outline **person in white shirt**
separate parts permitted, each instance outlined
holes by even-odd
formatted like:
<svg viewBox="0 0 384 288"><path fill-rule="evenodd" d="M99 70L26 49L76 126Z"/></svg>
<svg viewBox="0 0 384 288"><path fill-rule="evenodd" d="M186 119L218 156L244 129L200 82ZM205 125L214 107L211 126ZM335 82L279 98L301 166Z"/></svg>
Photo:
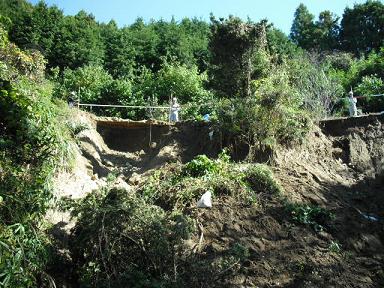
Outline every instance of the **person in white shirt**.
<svg viewBox="0 0 384 288"><path fill-rule="evenodd" d="M179 117L180 105L179 105L176 97L175 96L172 100L172 104L170 108L170 122L177 122L179 121Z"/></svg>
<svg viewBox="0 0 384 288"><path fill-rule="evenodd" d="M349 103L349 112L351 117L356 117L357 115L357 106L356 108L357 99L354 97L352 89L349 93L349 99L348 97Z"/></svg>

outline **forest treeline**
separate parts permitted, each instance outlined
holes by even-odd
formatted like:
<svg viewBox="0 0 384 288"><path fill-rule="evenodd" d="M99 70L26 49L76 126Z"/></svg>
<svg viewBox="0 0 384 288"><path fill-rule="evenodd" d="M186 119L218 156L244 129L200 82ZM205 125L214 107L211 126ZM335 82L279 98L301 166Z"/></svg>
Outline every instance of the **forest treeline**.
<svg viewBox="0 0 384 288"><path fill-rule="evenodd" d="M222 79L214 62L222 61L214 49L212 40L222 19L216 20L212 15L210 23L196 18L166 21L162 20L145 22L139 17L133 24L120 28L113 19L108 24L98 22L92 14L82 11L73 16L65 16L57 6L49 6L43 2L33 5L24 0L0 0L0 22L8 32L10 40L23 49L30 49L40 51L47 61L47 75L58 83L54 95L65 100L70 91L75 91L82 102L90 103L146 105L148 102L163 103L168 101L171 94L181 99L182 103L193 102L206 102L209 92L220 92L215 94L223 94L218 87L233 86L228 92L234 96L237 85ZM338 99L345 96L350 89L354 89L358 94L370 95L382 92L384 75L382 46L384 37L384 5L379 1L369 1L346 8L341 18L329 11L322 11L316 20L314 15L310 13L305 5L300 4L295 13L290 35L286 35L266 20L254 24L262 24L265 29L265 48L263 54L257 49L253 49L251 72L248 79L251 85L263 77L263 68L293 59L300 65L306 67L313 66L324 72L327 80L339 86L331 97L325 101L332 103L331 112L340 111L342 104ZM364 112L373 112L383 108L381 99L367 99L360 102ZM117 110L104 111L104 113L124 117L142 118L145 112L124 112ZM239 39L229 45L230 39L222 39L226 43L222 49L232 49L236 52L234 57L243 57L237 51L241 50ZM235 71L232 75L240 74Z"/></svg>

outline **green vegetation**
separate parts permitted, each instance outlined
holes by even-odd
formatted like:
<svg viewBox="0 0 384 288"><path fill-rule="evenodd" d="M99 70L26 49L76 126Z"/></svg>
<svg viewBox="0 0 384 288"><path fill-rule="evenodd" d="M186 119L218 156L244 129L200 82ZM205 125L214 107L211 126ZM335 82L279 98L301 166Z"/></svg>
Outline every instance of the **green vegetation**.
<svg viewBox="0 0 384 288"><path fill-rule="evenodd" d="M274 78L288 77L283 90L267 91L274 94L287 93L289 104L282 118L291 117L283 126L289 126L292 122L296 128L305 126L301 110L309 110L316 119L335 113L342 114L348 112L342 100L352 88L363 97L382 90L383 73L382 30L384 5L379 1L370 0L346 9L341 17L326 10L320 13L317 20L302 3L297 9L289 38L265 20L258 23L250 21L244 22L235 17L217 20L212 14L211 23L195 19L184 19L180 22L159 20L146 23L139 18L130 26L119 28L115 22L99 23L90 15L83 11L74 16L65 16L59 8L40 2L34 6L24 1L4 1L0 3L1 24L9 31L10 39L21 47L41 51L57 84L55 96L66 100L71 91L75 91L82 102L88 103L133 105L168 104L171 96L178 97L184 108L182 112L183 119L192 118L200 119L206 113L214 114L220 107L220 98L243 102L242 106L262 100L264 91L270 88ZM155 116L144 109L132 111L117 109L95 109L97 114L138 119ZM358 104L365 113L384 110L382 98L358 100ZM269 143L280 141L278 135L268 135L271 131L263 131L257 135ZM88 81L94 77L97 81L92 86ZM291 131L283 131L282 134L291 135ZM278 130L285 130L280 127L274 127Z"/></svg>
<svg viewBox="0 0 384 288"><path fill-rule="evenodd" d="M73 253L83 287L122 287L126 286L133 287L157 287L173 281L174 265L178 265L178 255L183 239L187 239L194 228L193 221L187 216L175 211L166 211L159 207L148 203L142 199L123 190L106 190L95 192L89 195L78 203L72 211L72 215L78 217L76 228L74 232Z"/></svg>
<svg viewBox="0 0 384 288"><path fill-rule="evenodd" d="M188 207L195 205L200 196L207 191L213 192L213 197L228 196L234 197L244 204L248 205L253 204L257 205L257 192L249 188L249 185L245 178L245 173L236 168L235 164L229 161L229 156L223 151L217 160L213 160L204 155L199 155L182 167L175 166L171 166L163 171L160 171L151 176L142 188L140 188L138 193L144 197L149 202L170 210L184 210Z"/></svg>
<svg viewBox="0 0 384 288"><path fill-rule="evenodd" d="M0 148L0 278L0 287L35 287L38 276L42 282L48 279L43 272L47 257L47 249L48 239L42 231L44 223L43 218L52 199L52 186L51 179L56 170L65 168L71 153L69 141L69 134L65 127L59 124L64 116L62 111L65 110L60 103L54 104L51 98L52 84L43 78L45 61L38 53L26 53L9 43L4 30L0 28Z"/></svg>
<svg viewBox="0 0 384 288"><path fill-rule="evenodd" d="M311 227L316 231L321 231L328 227L331 222L334 218L334 215L329 211L319 206L310 205L294 203L286 203L286 210L291 216L293 221L300 224L307 225Z"/></svg>
<svg viewBox="0 0 384 288"><path fill-rule="evenodd" d="M133 192L107 187L94 192L79 200L66 201L63 207L70 210L72 217L76 217L77 223L73 234L72 251L81 284L85 287L144 287L173 287L186 284L193 275L204 268L206 273L216 275L215 273L233 268L247 260L250 254L248 248L239 243L235 243L224 256L205 266L204 260L196 257L188 247L183 244L185 240L198 236L198 219L194 208L199 197L209 188L214 194L214 205L220 205L221 197L235 199L240 207L257 204L258 193L274 193L281 190L268 166L258 165L249 167L243 172L239 171L226 154L222 153L217 160L210 159L204 155L200 155L182 167L171 165L153 174L137 191Z"/></svg>
<svg viewBox="0 0 384 288"><path fill-rule="evenodd" d="M49 240L44 232L44 216L52 202L53 176L60 169L66 169L71 159L71 138L88 127L68 124L67 102L72 96L83 103L134 105L168 105L171 97L177 97L182 105L182 120L201 120L204 114L210 114L211 133L224 145L246 145L249 150L248 160L254 160L263 153L272 153L278 145L289 145L303 140L314 121L333 115L344 115L348 112L344 99L351 87L359 97L358 106L366 113L384 111L384 98L368 96L384 92L383 2L370 0L346 9L340 18L328 11L321 12L317 20L303 4L298 7L289 37L265 20L256 23L249 19L245 22L234 16L218 20L212 15L210 23L196 19L145 22L139 18L131 25L119 28L115 22L100 23L84 10L73 16L65 16L59 8L40 2L35 6L24 0L0 0L0 287L43 287L50 277L44 271L49 254ZM184 286L195 281L187 276L190 271L198 272L205 268L214 275L236 268L249 257L249 250L241 244L235 245L217 260L197 259L185 252L184 241L196 235L198 226L192 209L203 193L210 191L217 202L230 198L243 207L259 209L262 195L282 195L282 190L267 165L234 165L225 152L216 159L201 155L184 165L171 164L156 172L133 194L108 187L70 205L73 217L78 219L73 242L77 273L84 287L144 287ZM285 207L294 222L307 225L318 231L328 227L333 215L321 207L290 203ZM94 114L140 120L147 118L167 119L167 115L161 115L148 109L129 110L95 108ZM330 251L338 252L341 246L331 242Z"/></svg>
<svg viewBox="0 0 384 288"><path fill-rule="evenodd" d="M329 249L330 252L336 253L340 253L342 250L342 245L336 241L331 241L331 242L328 249Z"/></svg>
<svg viewBox="0 0 384 288"><path fill-rule="evenodd" d="M278 195L282 193L282 188L276 181L274 177L272 172L269 167L263 164L255 164L247 169L245 173L245 178L248 183L253 190L262 193L262 192L270 194L274 194Z"/></svg>

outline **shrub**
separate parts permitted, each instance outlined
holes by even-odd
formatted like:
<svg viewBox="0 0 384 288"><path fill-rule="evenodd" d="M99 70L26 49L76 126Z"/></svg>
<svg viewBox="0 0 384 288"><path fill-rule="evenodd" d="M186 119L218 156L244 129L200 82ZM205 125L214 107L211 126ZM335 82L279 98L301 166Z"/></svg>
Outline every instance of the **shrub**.
<svg viewBox="0 0 384 288"><path fill-rule="evenodd" d="M112 190L90 194L84 199L80 201L72 212L78 219L74 232L74 240L72 244L75 260L78 266L81 277L81 283L86 287L157 287L173 281L177 276L174 270L178 260L178 253L182 240L188 238L193 229L193 222L187 217L176 211L168 212L157 206L147 203L141 198L121 190L112 189Z"/></svg>
<svg viewBox="0 0 384 288"><path fill-rule="evenodd" d="M287 62L289 73L293 88L297 91L298 96L304 108L310 113L312 118L319 120L330 116L333 111L333 107L336 101L343 96L344 91L341 80L333 74L328 73L328 69L331 64L327 64L327 61L333 61L334 57L323 62L318 54L304 54L295 57Z"/></svg>
<svg viewBox="0 0 384 288"><path fill-rule="evenodd" d="M384 91L384 81L376 75L370 76L364 76L359 84L355 90L355 94L362 96L367 96L358 100L358 105L364 107L364 112L368 113L373 112L380 112L384 110L384 97L380 96L381 97L370 96L373 95L382 94Z"/></svg>
<svg viewBox="0 0 384 288"><path fill-rule="evenodd" d="M47 260L47 238L42 231L43 220L52 198L52 177L57 170L67 168L66 163L71 157L70 137L62 119L65 108L56 106L51 100L52 85L43 78L44 64L39 55L35 57L30 53L25 53L12 44L0 49L0 200L0 287L39 287L38 278L41 285L45 275L42 271Z"/></svg>
<svg viewBox="0 0 384 288"><path fill-rule="evenodd" d="M225 152L220 154L219 158L215 160L210 159L204 155L204 157L199 156L187 164L182 168L176 168L172 165L162 169L161 172L154 173L142 187L140 187L138 193L147 201L168 210L177 210L184 211L196 203L204 192L211 191L214 198L224 196L229 196L235 198L243 205L256 205L258 202L258 196L249 186L246 182L244 172L235 165L229 161L229 157ZM196 166L190 163L200 162L195 160L203 158L205 164L195 170ZM197 174L189 174L185 167L193 165L192 171Z"/></svg>
<svg viewBox="0 0 384 288"><path fill-rule="evenodd" d="M291 87L289 76L285 66L281 66L273 69L268 77L252 82L253 96L245 99L225 99L219 102L215 108L215 113L217 116L215 123L217 131L222 131L224 138L229 142L241 142L249 145L251 149L250 158L255 150L273 149L277 144L289 144L297 141L301 141L309 130L310 122L308 113L302 106L302 100L296 90Z"/></svg>
<svg viewBox="0 0 384 288"><path fill-rule="evenodd" d="M112 76L105 71L102 66L98 66L90 65L91 66L86 66L73 70L68 68L64 70L62 78L59 83L55 88L54 94L58 98L67 101L69 96L70 92L74 91L77 95L78 99L74 100L79 100L83 103L98 103L102 99L102 95L103 89L109 85L112 81Z"/></svg>
<svg viewBox="0 0 384 288"><path fill-rule="evenodd" d="M196 66L188 67L183 65L173 64L165 64L161 70L157 72L156 77L155 89L154 93L157 97L160 103L169 103L169 98L172 96L178 98L181 103L192 102L207 98L209 93L204 89L204 85L207 80L207 76L204 74L199 74L198 68Z"/></svg>
<svg viewBox="0 0 384 288"><path fill-rule="evenodd" d="M67 100L71 92L75 92L78 99L81 103L89 104L127 105L125 106L136 105L141 106L145 105L143 94L133 95L132 90L132 83L126 79L113 79L111 75L100 66L91 65L82 67L74 70L68 69L64 70L62 78L59 81L55 88L55 96L60 99ZM128 118L135 120L143 119L145 115L145 109L138 109L103 107L93 107L92 112L98 115L104 116Z"/></svg>
<svg viewBox="0 0 384 288"><path fill-rule="evenodd" d="M209 159L206 155L198 155L191 161L186 164L184 168L184 173L192 177L200 177L205 175L211 173L217 172L218 168L218 163L213 160Z"/></svg>
<svg viewBox="0 0 384 288"><path fill-rule="evenodd" d="M331 241L330 245L329 246L328 250L333 253L340 253L342 250L342 245L336 241Z"/></svg>
<svg viewBox="0 0 384 288"><path fill-rule="evenodd" d="M245 175L245 179L253 190L259 193L279 194L283 191L281 187L274 178L273 173L269 167L263 164L256 164L251 166L246 170Z"/></svg>
<svg viewBox="0 0 384 288"><path fill-rule="evenodd" d="M286 203L286 210L290 215L295 222L301 224L307 225L311 227L316 231L321 231L325 229L334 218L333 214L327 210L319 206L312 206L303 204L291 203Z"/></svg>

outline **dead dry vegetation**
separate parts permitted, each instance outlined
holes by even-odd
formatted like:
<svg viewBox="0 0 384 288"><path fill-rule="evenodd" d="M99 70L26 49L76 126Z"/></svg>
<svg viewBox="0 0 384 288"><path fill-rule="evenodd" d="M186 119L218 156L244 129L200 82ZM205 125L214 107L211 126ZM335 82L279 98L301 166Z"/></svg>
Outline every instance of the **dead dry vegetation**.
<svg viewBox="0 0 384 288"><path fill-rule="evenodd" d="M57 212L52 231L53 238L58 244L57 259L52 261L50 274L55 276L58 287L382 287L384 283L384 262L383 198L384 138L383 116L373 116L368 119L349 119L320 123L320 128L314 127L302 144L291 147L279 147L266 164L233 162L226 152L220 153L222 146L208 138L209 126L201 124L185 123L171 127L153 128L154 134L158 133L155 146L130 136L132 129L119 128L125 139L118 139L106 128L98 134L94 118L84 113L79 115L76 131L79 150L75 173L59 175L58 196L72 196L61 200L61 207L68 212ZM209 209L198 209L195 204L206 190L213 192L213 207ZM124 141L131 141L139 148L135 151L115 151L109 147L124 147Z"/></svg>

